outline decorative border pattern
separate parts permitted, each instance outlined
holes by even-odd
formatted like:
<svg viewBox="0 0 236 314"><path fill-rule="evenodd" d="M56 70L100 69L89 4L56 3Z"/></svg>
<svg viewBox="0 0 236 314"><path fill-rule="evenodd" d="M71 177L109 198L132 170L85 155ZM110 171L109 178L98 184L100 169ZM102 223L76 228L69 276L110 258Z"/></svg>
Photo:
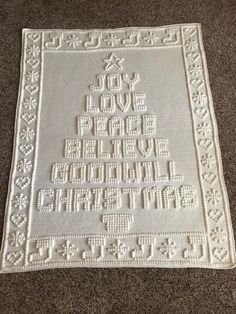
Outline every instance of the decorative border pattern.
<svg viewBox="0 0 236 314"><path fill-rule="evenodd" d="M62 31L58 30L52 31L44 31L44 49L49 50L53 50L84 51L102 49L106 49L129 48L133 47L137 48L154 47L162 48L181 45L180 26L172 26L170 27L141 29L133 28L124 29L102 30L85 31L79 30L66 30Z"/></svg>
<svg viewBox="0 0 236 314"><path fill-rule="evenodd" d="M218 262L229 261L234 262L234 249L230 247L235 245L230 242L233 237L230 230L230 222L227 216L229 212L229 207L227 202L226 189L223 180L221 158L219 154L219 145L216 133L218 128L214 124L215 119L213 111L213 107L211 97L209 94L210 87L206 76L208 71L204 67L204 57L201 39L201 35L199 27L189 27L183 26L181 29L181 35L183 43L183 54L188 85L188 89L194 129L194 136L196 151L198 158L199 173L202 191L209 247L209 255L210 263L214 264Z"/></svg>
<svg viewBox="0 0 236 314"><path fill-rule="evenodd" d="M234 243L229 210L225 186L223 180L222 167L216 126L202 42L200 26L196 24L189 25L178 25L156 28L129 28L125 29L85 31L75 30L24 30L21 75L17 113L16 117L15 141L8 198L6 208L5 226L3 238L2 255L2 271L7 272L41 268L84 266L98 267L111 266L129 266L192 267L201 267L222 268L233 267L235 263ZM101 234L33 238L29 238L31 197L34 178L37 149L37 138L40 113L40 95L42 79L43 52L47 50L54 51L84 51L100 49L139 48L165 48L182 46L188 88L190 108L192 115L195 145L202 193L207 234L197 232L185 233L174 233L114 235L110 236ZM181 248L177 245L180 238L185 247ZM53 262L54 256L58 262Z"/></svg>
<svg viewBox="0 0 236 314"><path fill-rule="evenodd" d="M6 228L3 237L3 251L4 261L2 261L2 269L4 269L4 262L12 266L17 264L22 267L25 265L25 261L28 235L30 206L31 202L31 190L33 182L33 174L35 169L37 129L37 125L39 118L39 110L42 63L42 31L27 32L23 32L23 41L21 67L21 76L19 88L18 105L16 116L15 139L10 182L11 186L8 197L7 206Z"/></svg>

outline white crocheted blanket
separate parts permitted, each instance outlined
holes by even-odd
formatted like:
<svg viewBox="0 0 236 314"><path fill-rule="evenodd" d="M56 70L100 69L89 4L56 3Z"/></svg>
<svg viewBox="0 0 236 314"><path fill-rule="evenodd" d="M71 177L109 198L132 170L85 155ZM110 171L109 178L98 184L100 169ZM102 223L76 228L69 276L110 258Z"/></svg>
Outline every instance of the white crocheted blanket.
<svg viewBox="0 0 236 314"><path fill-rule="evenodd" d="M21 74L16 116L15 139L7 202L2 249L2 272L16 272L58 267L180 267L230 268L235 265L234 243L228 201L223 176L217 131L202 40L200 24L184 24L153 28L134 28L95 30L23 30Z"/></svg>

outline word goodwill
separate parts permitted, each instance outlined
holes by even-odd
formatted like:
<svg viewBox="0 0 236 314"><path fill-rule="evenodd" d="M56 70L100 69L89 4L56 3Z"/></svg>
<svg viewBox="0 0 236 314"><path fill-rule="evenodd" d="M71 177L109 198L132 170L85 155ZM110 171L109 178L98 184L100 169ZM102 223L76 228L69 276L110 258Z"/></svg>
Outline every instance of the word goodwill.
<svg viewBox="0 0 236 314"><path fill-rule="evenodd" d="M143 183L174 181L183 181L183 175L176 173L175 162L171 160L167 162L165 171L161 171L160 163L156 161L150 162L151 161L135 162L131 165L126 162L109 162L101 163L99 162L86 164L81 162L76 162L69 164L65 162L56 162L52 164L51 179L52 183L59 183L66 184L64 183L81 184L86 183L97 184L108 183L112 184L127 183L138 183L145 182Z"/></svg>

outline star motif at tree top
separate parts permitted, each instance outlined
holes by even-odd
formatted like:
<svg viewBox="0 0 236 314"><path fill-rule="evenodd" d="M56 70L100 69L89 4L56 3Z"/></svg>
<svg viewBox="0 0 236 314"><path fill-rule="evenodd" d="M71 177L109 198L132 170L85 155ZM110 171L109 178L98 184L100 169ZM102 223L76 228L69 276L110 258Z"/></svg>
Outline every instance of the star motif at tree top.
<svg viewBox="0 0 236 314"><path fill-rule="evenodd" d="M122 68L121 64L124 60L124 58L119 58L113 53L112 52L109 58L104 58L103 61L106 65L105 66L105 70L108 71L114 67L119 70L122 70Z"/></svg>

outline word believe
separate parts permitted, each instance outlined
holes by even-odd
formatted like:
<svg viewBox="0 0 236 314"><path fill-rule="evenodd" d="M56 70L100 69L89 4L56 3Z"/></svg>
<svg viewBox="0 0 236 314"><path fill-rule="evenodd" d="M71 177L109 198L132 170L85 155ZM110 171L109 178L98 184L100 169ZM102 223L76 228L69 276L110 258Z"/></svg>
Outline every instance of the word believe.
<svg viewBox="0 0 236 314"><path fill-rule="evenodd" d="M103 139L99 140L91 139L65 139L64 154L65 158L70 159L76 159L80 158L89 159L95 159L99 158L106 159L111 158L115 159L124 158L134 159L139 156L144 157L150 157L165 158L169 156L169 151L168 153L167 146L168 140L164 138L152 138L148 139L115 139L106 141ZM105 144L106 142L106 150L104 149Z"/></svg>

